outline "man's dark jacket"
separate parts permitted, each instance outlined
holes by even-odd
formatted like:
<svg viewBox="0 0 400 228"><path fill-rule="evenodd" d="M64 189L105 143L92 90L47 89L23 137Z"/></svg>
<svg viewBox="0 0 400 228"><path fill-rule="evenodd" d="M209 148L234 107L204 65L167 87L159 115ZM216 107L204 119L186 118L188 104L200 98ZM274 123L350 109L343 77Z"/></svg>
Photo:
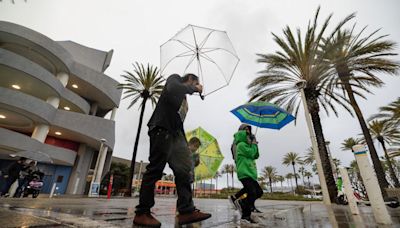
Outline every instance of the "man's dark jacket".
<svg viewBox="0 0 400 228"><path fill-rule="evenodd" d="M167 80L158 102L154 111L148 123L149 129L150 131L156 127L160 127L168 130L172 134L182 131L183 133L183 123L178 113L181 105L187 94L192 94L197 91L196 87L188 85L182 83L182 78L178 74L174 74L169 76Z"/></svg>
<svg viewBox="0 0 400 228"><path fill-rule="evenodd" d="M13 178L15 179L19 177L19 174L21 170L25 170L26 169L22 163L15 162L9 167L8 172L9 177Z"/></svg>

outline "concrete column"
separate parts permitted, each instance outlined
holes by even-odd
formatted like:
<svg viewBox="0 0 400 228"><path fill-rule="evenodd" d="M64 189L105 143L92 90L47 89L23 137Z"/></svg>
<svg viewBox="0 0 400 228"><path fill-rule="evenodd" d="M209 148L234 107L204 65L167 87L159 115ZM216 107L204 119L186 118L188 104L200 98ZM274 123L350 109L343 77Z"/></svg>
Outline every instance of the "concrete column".
<svg viewBox="0 0 400 228"><path fill-rule="evenodd" d="M105 163L108 147L104 145L102 151L98 151L100 152L98 160L99 160L97 171L95 178L95 182L100 183L101 181L102 174Z"/></svg>
<svg viewBox="0 0 400 228"><path fill-rule="evenodd" d="M59 72L59 74L58 72L56 76L57 78L58 79L59 79L63 86L66 87L67 83L68 85L69 75L65 72Z"/></svg>
<svg viewBox="0 0 400 228"><path fill-rule="evenodd" d="M88 173L91 163L94 152L88 147L83 143L81 143L79 147L72 171L69 180L67 189L66 194L84 194L86 181Z"/></svg>
<svg viewBox="0 0 400 228"><path fill-rule="evenodd" d="M343 167L340 167L339 170L343 181L344 191L345 194L347 198L349 204L350 210L351 211L353 215L358 215L360 214L359 210L357 206L357 202L354 195L353 190L348 174L347 169Z"/></svg>
<svg viewBox="0 0 400 228"><path fill-rule="evenodd" d="M55 108L58 109L60 101L60 98L58 97L49 97L48 99L47 97L46 103L50 104L51 105Z"/></svg>
<svg viewBox="0 0 400 228"><path fill-rule="evenodd" d="M45 124L40 124L36 126L35 126L34 130L31 136L31 138L37 139L39 141L43 143L44 143L45 140L49 131L49 126ZM58 110L60 99L59 97L52 96L54 97L48 97L46 101L46 103L50 104L51 105Z"/></svg>
<svg viewBox="0 0 400 228"><path fill-rule="evenodd" d="M110 119L110 120L114 120L115 118L116 113L118 108L114 107L111 114Z"/></svg>
<svg viewBox="0 0 400 228"><path fill-rule="evenodd" d="M391 218L389 214L383 199L381 190L375 173L373 168L368 159L367 149L365 145L356 145L352 147L363 181L365 185L366 189L371 205L375 219L378 224L388 225L392 224Z"/></svg>
<svg viewBox="0 0 400 228"><path fill-rule="evenodd" d="M89 191L89 196L93 196L91 190L94 183L100 185L101 178L107 153L108 147L104 144L106 141L105 139L101 139L101 145L99 150L98 155L96 162L96 164L92 178L91 185Z"/></svg>
<svg viewBox="0 0 400 228"><path fill-rule="evenodd" d="M40 124L36 126L35 126L34 130L32 134L31 138L33 138L43 143L44 143L45 140L49 131L49 126L44 124Z"/></svg>

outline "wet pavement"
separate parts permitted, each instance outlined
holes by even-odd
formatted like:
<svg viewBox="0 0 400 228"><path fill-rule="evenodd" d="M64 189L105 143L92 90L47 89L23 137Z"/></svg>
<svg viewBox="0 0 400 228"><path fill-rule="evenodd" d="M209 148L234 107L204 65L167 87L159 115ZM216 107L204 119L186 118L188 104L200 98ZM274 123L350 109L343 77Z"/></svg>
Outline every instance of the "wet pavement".
<svg viewBox="0 0 400 228"><path fill-rule="evenodd" d="M134 215L134 207L137 203L138 198L114 198L110 200L102 198L62 198L17 199L0 198L0 227L132 227L132 222ZM370 206L360 206L361 216L352 216L348 207L335 205L327 208L320 202L280 201L257 200L256 205L263 213L252 216L259 224L251 225L240 223L240 213L232 209L228 201L223 199L195 199L195 205L201 210L212 213L212 217L201 223L190 225L185 227L291 227L380 227L400 227L400 209L388 208L393 221L393 226L378 226L375 222ZM175 212L176 198L168 197L158 197L153 211L155 216L162 222L162 227L175 227Z"/></svg>

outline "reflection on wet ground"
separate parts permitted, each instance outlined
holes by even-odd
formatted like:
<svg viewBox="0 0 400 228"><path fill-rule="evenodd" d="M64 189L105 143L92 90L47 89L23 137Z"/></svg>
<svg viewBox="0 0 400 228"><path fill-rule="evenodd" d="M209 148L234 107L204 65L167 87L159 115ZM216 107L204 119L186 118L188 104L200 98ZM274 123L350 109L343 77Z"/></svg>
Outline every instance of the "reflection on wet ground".
<svg viewBox="0 0 400 228"><path fill-rule="evenodd" d="M134 207L137 203L137 199L130 199L118 198L109 200L105 199L81 198L59 198L53 199L42 198L38 199L0 199L0 227L19 227L23 226L34 227L46 227L50 226L63 227L132 227L132 222L134 215ZM258 200L255 204L263 213L253 215L258 224L249 227L345 227L377 227L370 206L360 206L361 216L352 216L348 207L335 205L328 207L319 202L272 201ZM240 213L232 209L227 199L195 199L195 204L199 209L212 213L212 217L200 224L196 224L186 227L248 227L250 225L240 224ZM175 212L176 198L157 198L153 213L162 223L164 227L175 227ZM387 227L400 227L400 209L389 208L394 225Z"/></svg>

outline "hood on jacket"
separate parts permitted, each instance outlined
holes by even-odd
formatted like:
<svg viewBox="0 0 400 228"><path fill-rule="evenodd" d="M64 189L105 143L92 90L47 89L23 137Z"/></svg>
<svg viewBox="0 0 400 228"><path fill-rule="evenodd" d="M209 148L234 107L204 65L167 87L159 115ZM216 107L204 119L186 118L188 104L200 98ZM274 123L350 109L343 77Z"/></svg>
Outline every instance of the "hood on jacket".
<svg viewBox="0 0 400 228"><path fill-rule="evenodd" d="M246 128L249 128L251 133L251 126L247 124L241 124L238 130L246 130Z"/></svg>
<svg viewBox="0 0 400 228"><path fill-rule="evenodd" d="M241 142L245 142L245 143L249 142L247 140L247 134L246 130L240 130L234 134L234 143L237 144Z"/></svg>

